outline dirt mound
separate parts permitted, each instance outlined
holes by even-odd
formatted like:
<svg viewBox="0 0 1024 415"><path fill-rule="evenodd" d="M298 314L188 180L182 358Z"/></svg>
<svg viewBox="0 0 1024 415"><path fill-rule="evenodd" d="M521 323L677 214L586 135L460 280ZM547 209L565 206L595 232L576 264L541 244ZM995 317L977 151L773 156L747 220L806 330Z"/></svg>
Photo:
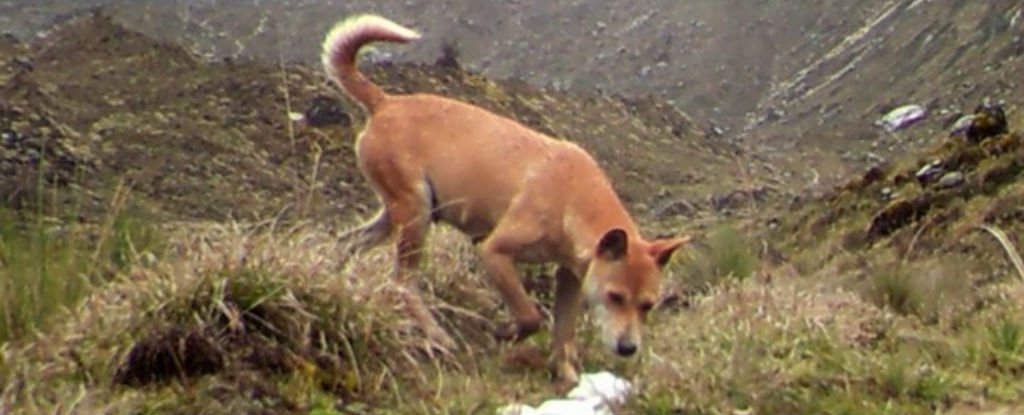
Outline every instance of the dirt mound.
<svg viewBox="0 0 1024 415"><path fill-rule="evenodd" d="M224 281L224 292L216 292L212 286L198 286L194 297L173 304L168 311L142 324L155 326L139 334L113 373L113 382L133 387L140 387L177 381L187 383L211 375L238 389L250 389L249 379L272 379L276 376L309 376L317 383L317 387L346 400L358 396L360 392L352 374L360 364L369 365L368 356L355 357L351 353L363 353L370 355L396 353L367 333L365 337L330 326L331 322L314 313L327 311L320 308L303 309L304 304L276 296L274 290L283 289L277 281L273 282L250 275L238 275ZM284 397L278 387L264 381L257 394L283 408L294 408L295 404ZM314 294L301 292L297 296L309 301ZM359 349L341 350L344 345L356 345Z"/></svg>
<svg viewBox="0 0 1024 415"><path fill-rule="evenodd" d="M20 171L44 170L42 177L50 178L54 169L64 176L84 159L91 163L75 175L76 188L57 192L67 199L85 200L84 213L93 217L101 212L105 195L120 180L135 190L138 204L157 215L178 218L239 218L266 217L284 209L305 209L321 215L352 209L346 202L364 199L365 193L357 186L343 188L332 186L321 190L332 203L311 203L310 183L318 195L317 182L309 180L312 148L318 137L310 132L288 139L287 112L282 99L283 72L267 67L229 61L206 65L180 47L156 41L113 23L107 16L97 13L77 18L57 29L53 36L19 57L32 63L3 85L9 127L21 141L50 143L47 148L67 148L89 156L71 158L72 162L61 163L61 153L44 154L34 161L29 158ZM319 175L354 182L349 153L330 147L322 150ZM288 72L288 84L304 85L293 93L296 106L307 105L315 94L308 86L317 84L315 77L307 72ZM68 181L37 184L30 173L25 180L5 184L29 194L52 190ZM25 158L31 147L17 147L15 157Z"/></svg>
<svg viewBox="0 0 1024 415"><path fill-rule="evenodd" d="M57 195L62 203L79 203L85 217L100 215L112 189L122 182L135 191L136 204L148 212L167 218L246 219L285 216L339 217L368 210L374 202L355 167L350 143L365 116L326 81L319 68L298 65L276 66L244 59L204 62L183 48L126 29L101 12L91 12L63 23L40 43L28 46L7 38L0 48L0 61L5 62L0 122L5 138L1 162L5 204L20 206L33 203L44 190ZM435 92L461 98L510 116L554 136L578 140L605 164L625 199L645 214L657 193L699 199L711 188L737 186L731 171L740 156L738 150L704 140L694 122L674 108L650 99L631 99L602 95L577 96L536 89L518 81L494 82L460 68L457 61L437 64L378 64L367 70L389 90ZM299 128L289 120L289 112L304 112L316 122L312 128Z"/></svg>
<svg viewBox="0 0 1024 415"><path fill-rule="evenodd" d="M135 345L115 374L115 381L119 383L138 386L156 382L215 373L223 369L224 363L224 352L199 332L177 326L173 326L161 331L155 331Z"/></svg>

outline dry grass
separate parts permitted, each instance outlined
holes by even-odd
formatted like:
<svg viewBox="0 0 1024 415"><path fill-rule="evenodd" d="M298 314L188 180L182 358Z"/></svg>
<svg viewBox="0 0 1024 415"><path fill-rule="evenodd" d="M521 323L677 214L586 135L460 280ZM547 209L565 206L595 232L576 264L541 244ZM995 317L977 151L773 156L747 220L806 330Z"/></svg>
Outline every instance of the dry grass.
<svg viewBox="0 0 1024 415"><path fill-rule="evenodd" d="M1024 282L1024 263L1017 250L1015 245L1004 231L997 227L985 224L979 226L979 228L989 233L998 241L1017 272L1019 278Z"/></svg>
<svg viewBox="0 0 1024 415"><path fill-rule="evenodd" d="M131 266L100 287L60 323L34 337L4 345L0 353L0 405L10 414L63 413L319 413L493 413L494 407L516 400L534 404L553 394L543 369L506 363L507 350L490 339L491 323L504 315L503 307L483 276L473 250L461 235L439 226L432 235L422 274L427 303L464 347L447 360L428 359L422 351L423 338L399 307L391 274L390 249L380 248L352 258L342 258L332 232L308 223L282 228L273 222L254 225L181 224L167 234L166 251L132 261ZM818 275L777 277L772 280L723 278L692 299L690 309L667 309L651 317L646 352L638 361L615 360L596 344L592 328L581 324L580 339L585 371L609 369L636 380L642 391L620 413L666 414L671 413L729 414L747 410L757 413L931 414L957 408L980 408L1019 402L1023 383L1016 374L1024 368L1024 326L1020 317L1024 286L1006 283L961 287L979 307L951 306L926 291L911 313L902 313ZM949 265L939 261L931 267L908 268L918 281L908 289L917 294ZM687 261L716 261L714 252L698 253L671 268L669 278L680 278ZM542 332L530 344L545 348L547 336ZM939 325L925 317L940 314ZM720 249L738 249L727 242ZM953 288L934 288L942 294Z"/></svg>
<svg viewBox="0 0 1024 415"><path fill-rule="evenodd" d="M1020 367L1022 341L1017 293L998 299L987 295L987 312L963 311L964 324L956 328L932 325L879 308L856 294L805 281L768 285L750 280L718 286L690 310L659 321L644 372L643 396L633 403L633 413L653 414L810 413L873 414L917 414L950 413L955 404L975 410L992 405L1019 403L1021 382L1011 374ZM991 364L1002 365L994 371Z"/></svg>
<svg viewBox="0 0 1024 415"><path fill-rule="evenodd" d="M33 340L8 344L3 352L2 403L12 413L64 412L72 405L88 413L160 412L201 408L207 413L229 413L264 408L293 411L307 408L320 395L387 406L420 404L419 393L465 388L472 374L492 370L470 358L494 347L476 333L490 320L479 315L480 310L496 311L495 298L467 268L469 248L442 230L428 275L430 291L473 300L468 304L445 304L432 295L427 298L446 326L465 341L457 360L437 362L421 354L423 340L412 323L399 309L394 285L389 279L390 261L387 248L354 258L342 258L330 233L307 225L275 230L272 223L257 226L190 225L176 231L160 261L141 262L91 294L65 321ZM217 362L210 376L190 376L189 362ZM175 352L173 347L160 348L160 341L188 343ZM159 385L139 390L116 383ZM253 393L262 396L261 402L252 402ZM161 358L177 365L160 366ZM194 353L218 355L209 359ZM183 389L190 399L180 399ZM189 335L205 340L193 342Z"/></svg>

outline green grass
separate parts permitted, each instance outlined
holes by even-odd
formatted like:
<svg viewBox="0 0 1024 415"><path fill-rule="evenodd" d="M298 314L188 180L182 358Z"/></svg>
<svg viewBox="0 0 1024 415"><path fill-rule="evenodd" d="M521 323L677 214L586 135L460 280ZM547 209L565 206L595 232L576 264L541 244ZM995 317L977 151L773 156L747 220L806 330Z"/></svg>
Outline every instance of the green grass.
<svg viewBox="0 0 1024 415"><path fill-rule="evenodd" d="M74 304L90 291L93 285L125 269L139 252L147 252L158 244L159 238L155 230L147 224L126 214L118 214L102 224L90 226L0 209L0 303L5 305L0 311L0 343L20 338L45 326L49 318L61 310Z"/></svg>
<svg viewBox="0 0 1024 415"><path fill-rule="evenodd" d="M662 321L652 332L660 360L649 362L643 373L647 382L642 396L631 405L634 414L665 413L726 414L749 410L758 413L891 414L928 414L949 412L955 402L984 402L988 405L1012 405L1018 403L1023 382L1014 374L1023 369L1024 333L1018 319L1006 317L1020 310L1015 298L989 299L991 312L963 311L964 327L953 328L921 323L917 317L891 313L853 294L821 290L813 285L771 286L753 281L726 284L710 291L693 309Z"/></svg>
<svg viewBox="0 0 1024 415"><path fill-rule="evenodd" d="M0 343L20 336L40 325L45 318L53 313L57 307L68 304L81 297L89 284L85 277L79 274L81 268L78 263L88 254L84 249L76 249L66 235L59 235L57 229L49 229L42 223L31 223L26 226L20 222L24 220L9 212L3 212L0 216L0 302L6 305L0 317Z"/></svg>
<svg viewBox="0 0 1024 415"><path fill-rule="evenodd" d="M920 312L923 300L921 291L915 289L913 274L896 264L880 270L870 277L868 294L875 304L882 307L886 307L903 314L912 314Z"/></svg>
<svg viewBox="0 0 1024 415"><path fill-rule="evenodd" d="M866 269L866 279L861 285L861 291L864 298L879 307L907 316L913 316L928 324L951 325L958 316L964 316L963 309L978 300L979 293L972 285L971 279L965 276L964 266L953 261L941 261L931 260L914 263L887 260Z"/></svg>
<svg viewBox="0 0 1024 415"><path fill-rule="evenodd" d="M681 276L683 285L691 288L696 291L702 292L728 281L742 281L752 276L759 262L750 240L733 226L720 226L711 233L706 244L702 244L688 250L688 255L678 262L682 264Z"/></svg>

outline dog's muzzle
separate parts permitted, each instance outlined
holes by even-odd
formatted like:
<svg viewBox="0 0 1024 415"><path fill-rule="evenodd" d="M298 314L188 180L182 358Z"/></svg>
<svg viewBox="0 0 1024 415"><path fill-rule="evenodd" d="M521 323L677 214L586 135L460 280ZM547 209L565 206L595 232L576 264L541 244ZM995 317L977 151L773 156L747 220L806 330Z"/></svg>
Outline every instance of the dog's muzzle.
<svg viewBox="0 0 1024 415"><path fill-rule="evenodd" d="M633 341L621 339L617 341L616 348L616 352L619 356L624 357L629 357L635 354L638 349L637 345Z"/></svg>

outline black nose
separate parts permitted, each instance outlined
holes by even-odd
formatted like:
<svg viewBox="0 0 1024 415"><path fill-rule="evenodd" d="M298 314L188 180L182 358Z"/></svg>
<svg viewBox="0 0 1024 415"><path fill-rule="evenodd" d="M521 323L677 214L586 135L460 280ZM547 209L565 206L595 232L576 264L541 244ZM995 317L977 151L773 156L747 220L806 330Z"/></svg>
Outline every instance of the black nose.
<svg viewBox="0 0 1024 415"><path fill-rule="evenodd" d="M631 356L635 354L637 350L637 346L633 343L629 341L624 341L620 340L617 344L616 350L619 355L623 357L627 357Z"/></svg>

